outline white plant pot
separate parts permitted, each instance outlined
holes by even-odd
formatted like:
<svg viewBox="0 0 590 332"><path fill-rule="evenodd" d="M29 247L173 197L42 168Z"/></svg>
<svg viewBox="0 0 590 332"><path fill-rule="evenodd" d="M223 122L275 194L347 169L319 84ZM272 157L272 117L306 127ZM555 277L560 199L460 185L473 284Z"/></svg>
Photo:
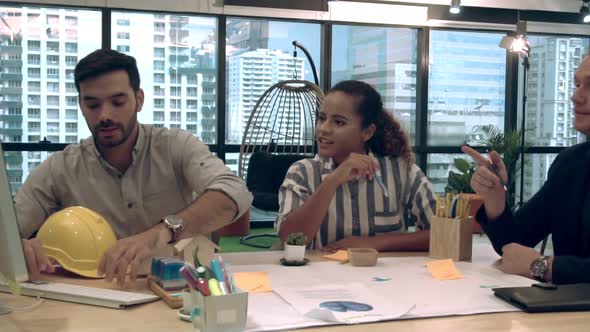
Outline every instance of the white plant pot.
<svg viewBox="0 0 590 332"><path fill-rule="evenodd" d="M291 245L285 244L284 254L284 258L286 261L295 262L300 262L304 260L305 250L305 246L303 245Z"/></svg>

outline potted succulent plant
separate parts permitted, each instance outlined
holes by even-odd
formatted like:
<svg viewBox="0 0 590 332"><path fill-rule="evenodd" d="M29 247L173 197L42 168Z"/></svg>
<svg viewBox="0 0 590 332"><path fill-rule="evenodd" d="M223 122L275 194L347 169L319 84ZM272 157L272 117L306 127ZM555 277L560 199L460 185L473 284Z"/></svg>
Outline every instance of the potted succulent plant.
<svg viewBox="0 0 590 332"><path fill-rule="evenodd" d="M304 260L305 250L305 246L307 241L307 237L302 233L292 233L288 235L284 248L285 252L284 259L290 262L301 262Z"/></svg>

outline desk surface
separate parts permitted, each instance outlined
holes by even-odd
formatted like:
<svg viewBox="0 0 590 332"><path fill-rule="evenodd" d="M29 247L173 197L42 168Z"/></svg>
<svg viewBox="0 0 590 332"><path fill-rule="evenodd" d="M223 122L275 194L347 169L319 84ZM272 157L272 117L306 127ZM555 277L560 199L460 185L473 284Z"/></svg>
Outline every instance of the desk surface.
<svg viewBox="0 0 590 332"><path fill-rule="evenodd" d="M49 300L30 310L16 311L7 315L0 316L0 332L23 331L159 331L194 331L191 324L182 321L177 317L176 310L171 309L162 301L135 306L124 310L111 309ZM302 331L312 331L328 332L345 330L352 331L435 331L439 332L450 331L553 331L565 332L570 331L587 331L590 320L590 312L564 313L530 314L519 312L504 313L392 321L358 325L309 328ZM0 292L0 301L13 307L24 307L35 303L36 299L29 297L17 297ZM104 288L114 288L116 287L101 280L84 280L67 277L58 277L52 276L47 279ZM475 245L473 259L479 261L492 261L496 259L489 245ZM226 260L237 260L246 257L251 264L257 264L269 257L268 253L231 254ZM132 291L147 291L145 279L140 279L126 289ZM386 254L383 256L421 256L426 253L400 253L398 254ZM311 253L306 256L313 260L320 260L318 253Z"/></svg>

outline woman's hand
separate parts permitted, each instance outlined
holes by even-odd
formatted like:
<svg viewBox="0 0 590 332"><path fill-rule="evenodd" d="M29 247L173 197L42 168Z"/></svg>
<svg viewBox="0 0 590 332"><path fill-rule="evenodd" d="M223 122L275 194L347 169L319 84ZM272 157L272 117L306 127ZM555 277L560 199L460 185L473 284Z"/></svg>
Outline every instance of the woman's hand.
<svg viewBox="0 0 590 332"><path fill-rule="evenodd" d="M346 183L356 179L356 180L373 179L375 172L379 169L379 165L375 159L368 155L364 154L351 153L344 162L339 165L334 172L329 175L339 184Z"/></svg>

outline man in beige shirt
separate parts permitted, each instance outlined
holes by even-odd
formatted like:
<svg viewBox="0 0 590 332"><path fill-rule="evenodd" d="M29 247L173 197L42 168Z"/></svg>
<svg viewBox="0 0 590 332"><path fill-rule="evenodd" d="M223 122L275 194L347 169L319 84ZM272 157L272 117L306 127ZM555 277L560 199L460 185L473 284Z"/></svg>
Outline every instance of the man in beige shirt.
<svg viewBox="0 0 590 332"><path fill-rule="evenodd" d="M137 123L137 114L142 108L144 97L135 58L112 50L97 50L81 60L75 68L75 83L79 93L80 108L92 133L91 137L52 155L32 172L14 199L28 268L32 279L38 279L40 271L53 272L53 267L36 238L29 239L41 226L49 215L65 207L80 205L95 211L109 221L118 238L116 245L105 253L99 267L99 273L104 273L109 282L116 276L120 285L124 284L126 271L130 269L130 278L134 279L142 262L150 257L153 250L179 239L212 232L236 220L249 208L252 198L242 180L236 176L193 135L183 130L158 128ZM177 227L180 221L182 228Z"/></svg>

